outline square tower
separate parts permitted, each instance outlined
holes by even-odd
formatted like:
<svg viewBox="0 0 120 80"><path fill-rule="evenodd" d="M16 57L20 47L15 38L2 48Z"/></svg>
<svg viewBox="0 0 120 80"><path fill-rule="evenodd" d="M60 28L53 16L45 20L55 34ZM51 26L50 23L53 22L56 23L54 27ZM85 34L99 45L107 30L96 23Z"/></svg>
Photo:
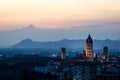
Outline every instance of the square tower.
<svg viewBox="0 0 120 80"><path fill-rule="evenodd" d="M86 40L86 57L88 61L93 61L93 41L90 35L90 33L88 37Z"/></svg>

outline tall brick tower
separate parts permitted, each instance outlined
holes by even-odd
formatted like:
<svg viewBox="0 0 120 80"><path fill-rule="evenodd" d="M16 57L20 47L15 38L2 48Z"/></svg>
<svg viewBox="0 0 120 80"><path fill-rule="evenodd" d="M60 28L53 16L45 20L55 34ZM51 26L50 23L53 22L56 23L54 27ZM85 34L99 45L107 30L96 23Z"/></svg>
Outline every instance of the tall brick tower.
<svg viewBox="0 0 120 80"><path fill-rule="evenodd" d="M61 48L61 59L64 60L66 59L66 49L65 48Z"/></svg>
<svg viewBox="0 0 120 80"><path fill-rule="evenodd" d="M90 33L88 37L86 40L86 56L88 61L93 61L93 41L90 35Z"/></svg>

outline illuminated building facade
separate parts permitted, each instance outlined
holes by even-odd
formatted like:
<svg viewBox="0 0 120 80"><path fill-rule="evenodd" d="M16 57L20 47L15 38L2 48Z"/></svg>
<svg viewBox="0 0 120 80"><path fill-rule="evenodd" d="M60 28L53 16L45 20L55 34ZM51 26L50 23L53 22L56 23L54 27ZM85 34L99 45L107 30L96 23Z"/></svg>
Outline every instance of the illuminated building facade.
<svg viewBox="0 0 120 80"><path fill-rule="evenodd" d="M103 49L103 51L102 60L107 61L108 61L108 47L106 45Z"/></svg>
<svg viewBox="0 0 120 80"><path fill-rule="evenodd" d="M90 80L90 78L92 78L96 76L101 75L102 67L102 65L99 61L98 63L94 62L78 62L74 63L74 66L72 67L73 79L74 80Z"/></svg>
<svg viewBox="0 0 120 80"><path fill-rule="evenodd" d="M88 37L86 40L86 56L88 61L93 61L93 41L90 35L90 33Z"/></svg>
<svg viewBox="0 0 120 80"><path fill-rule="evenodd" d="M61 48L61 52L62 50L61 55L61 59L64 60L66 59L66 49L65 48Z"/></svg>

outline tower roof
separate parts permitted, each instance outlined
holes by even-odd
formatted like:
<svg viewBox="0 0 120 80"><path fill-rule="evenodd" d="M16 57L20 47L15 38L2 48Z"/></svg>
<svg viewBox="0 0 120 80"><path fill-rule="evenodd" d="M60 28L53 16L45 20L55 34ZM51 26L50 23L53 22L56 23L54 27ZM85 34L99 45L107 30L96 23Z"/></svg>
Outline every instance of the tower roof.
<svg viewBox="0 0 120 80"><path fill-rule="evenodd" d="M91 42L92 44L93 41L90 35L90 33L86 41L87 42Z"/></svg>

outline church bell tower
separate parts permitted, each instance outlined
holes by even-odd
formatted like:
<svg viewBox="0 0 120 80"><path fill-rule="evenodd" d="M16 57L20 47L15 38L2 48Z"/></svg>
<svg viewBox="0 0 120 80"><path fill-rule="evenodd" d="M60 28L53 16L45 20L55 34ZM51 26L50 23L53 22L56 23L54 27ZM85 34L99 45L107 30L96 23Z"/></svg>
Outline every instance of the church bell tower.
<svg viewBox="0 0 120 80"><path fill-rule="evenodd" d="M88 61L93 61L93 41L90 35L90 33L88 37L86 40L86 57Z"/></svg>

